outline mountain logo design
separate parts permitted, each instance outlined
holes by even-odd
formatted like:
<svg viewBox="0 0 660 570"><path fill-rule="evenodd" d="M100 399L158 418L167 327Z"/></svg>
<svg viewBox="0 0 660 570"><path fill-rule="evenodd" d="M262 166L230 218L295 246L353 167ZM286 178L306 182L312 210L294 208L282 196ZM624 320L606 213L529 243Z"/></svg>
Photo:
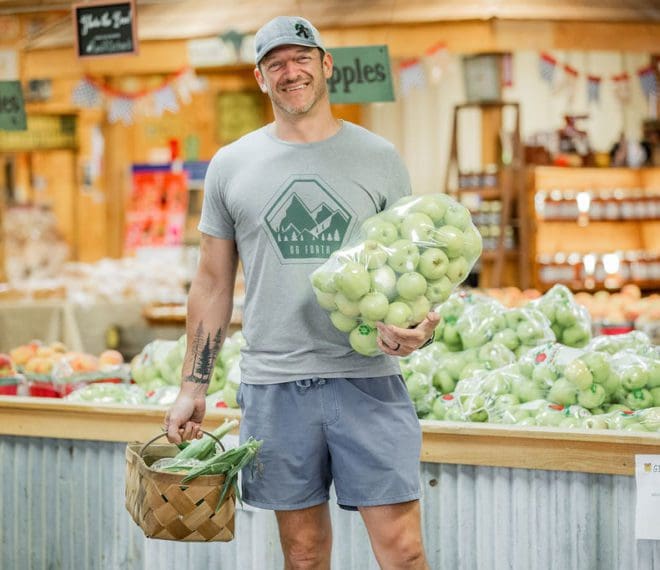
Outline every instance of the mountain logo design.
<svg viewBox="0 0 660 570"><path fill-rule="evenodd" d="M265 222L268 235L283 263L298 262L305 260L324 260L342 246L356 216L340 198L333 193L328 185L317 177L307 176L303 178L294 177L285 183L282 190L266 207Z"/></svg>

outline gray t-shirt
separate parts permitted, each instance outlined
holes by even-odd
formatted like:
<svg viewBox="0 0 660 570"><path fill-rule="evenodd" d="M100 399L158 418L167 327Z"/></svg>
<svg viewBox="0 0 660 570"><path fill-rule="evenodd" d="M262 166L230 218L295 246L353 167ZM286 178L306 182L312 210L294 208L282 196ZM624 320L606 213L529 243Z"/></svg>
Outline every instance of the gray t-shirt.
<svg viewBox="0 0 660 570"><path fill-rule="evenodd" d="M400 197L410 194L410 181L406 170L392 143L359 126L344 121L339 131L327 140L306 144L291 143L275 138L270 125L253 132L218 151L211 161L206 177L204 199L199 231L218 238L235 240L245 274L245 301L243 315L243 333L247 342L242 351L241 368L243 383L270 384L316 377L375 377L400 373L397 359L384 354L373 357L362 356L351 349L347 334L334 329L327 312L318 305L308 276L336 250L354 241L364 220L389 206Z"/></svg>

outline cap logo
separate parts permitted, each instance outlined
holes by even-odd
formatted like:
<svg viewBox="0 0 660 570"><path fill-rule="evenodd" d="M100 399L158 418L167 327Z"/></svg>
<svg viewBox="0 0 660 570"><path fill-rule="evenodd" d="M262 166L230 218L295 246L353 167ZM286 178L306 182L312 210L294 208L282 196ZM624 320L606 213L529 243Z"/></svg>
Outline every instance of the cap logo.
<svg viewBox="0 0 660 570"><path fill-rule="evenodd" d="M296 23L298 24L295 24L296 35L299 37L303 37L308 40L311 36L311 31L305 25L301 23Z"/></svg>

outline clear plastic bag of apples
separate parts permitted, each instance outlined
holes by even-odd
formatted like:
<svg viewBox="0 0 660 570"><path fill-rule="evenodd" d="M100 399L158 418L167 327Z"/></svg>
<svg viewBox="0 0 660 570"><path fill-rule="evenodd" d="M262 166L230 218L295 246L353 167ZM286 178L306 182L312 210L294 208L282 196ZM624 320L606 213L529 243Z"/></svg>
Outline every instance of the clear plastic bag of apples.
<svg viewBox="0 0 660 570"><path fill-rule="evenodd" d="M482 251L482 240L467 208L445 194L402 197L391 207L369 218L364 222L355 242L333 253L328 260L311 274L310 279L320 306L328 312L333 326L349 335L349 341L354 350L367 356L379 355L375 323L379 321L403 328L411 328L420 323L428 313L446 300L450 295L467 277Z"/></svg>

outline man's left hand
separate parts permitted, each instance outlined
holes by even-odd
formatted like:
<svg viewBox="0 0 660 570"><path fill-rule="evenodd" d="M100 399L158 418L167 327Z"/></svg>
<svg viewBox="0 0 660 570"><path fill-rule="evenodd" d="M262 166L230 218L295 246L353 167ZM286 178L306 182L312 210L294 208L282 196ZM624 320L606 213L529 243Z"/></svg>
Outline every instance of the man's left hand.
<svg viewBox="0 0 660 570"><path fill-rule="evenodd" d="M379 347L384 353L395 356L402 357L407 356L423 345L426 341L430 339L440 320L440 315L433 311L428 313L426 318L414 328L407 329L385 324L377 321L376 325L379 333L377 341Z"/></svg>

